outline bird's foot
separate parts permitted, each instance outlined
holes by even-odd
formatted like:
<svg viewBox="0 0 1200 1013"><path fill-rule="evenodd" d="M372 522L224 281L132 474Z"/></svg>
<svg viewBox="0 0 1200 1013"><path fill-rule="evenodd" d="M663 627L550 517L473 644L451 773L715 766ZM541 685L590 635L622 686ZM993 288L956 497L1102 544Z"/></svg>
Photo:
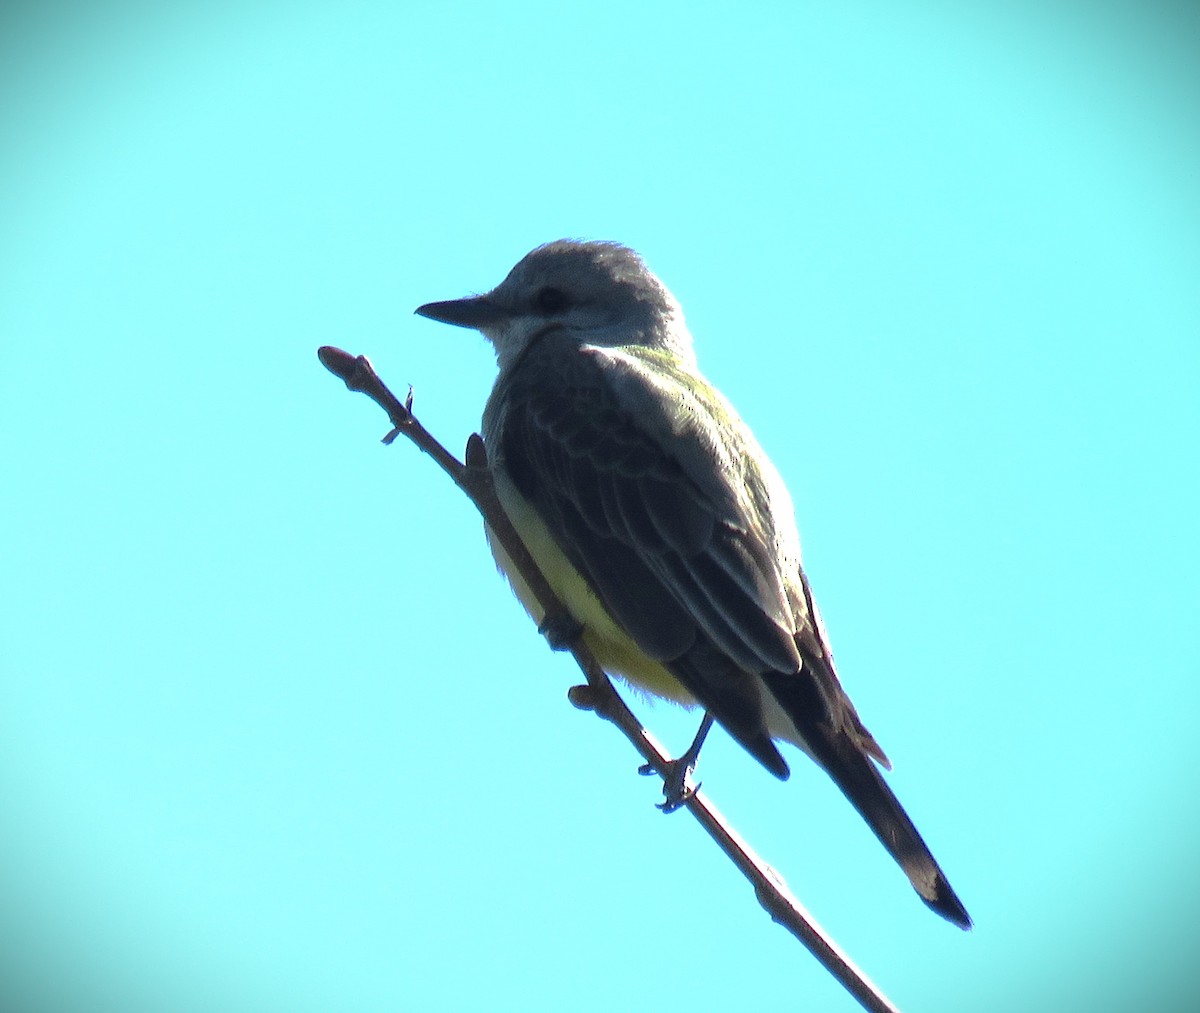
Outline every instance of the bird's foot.
<svg viewBox="0 0 1200 1013"><path fill-rule="evenodd" d="M659 774L663 777L663 789L664 801L655 806L665 814L672 813L683 807L694 796L701 786L700 782L692 783L691 776L694 770L694 762L682 757L667 762L664 770L660 771L652 764L644 764L638 768L638 773L644 776Z"/></svg>
<svg viewBox="0 0 1200 1013"><path fill-rule="evenodd" d="M693 741L683 755L676 759L668 761L662 770L658 770L651 763L640 766L638 772L644 776L657 773L663 777L664 802L655 804L663 813L671 813L683 807L694 796L701 786L700 782L692 783L691 776L695 769L702 745L713 723L712 715L706 713Z"/></svg>
<svg viewBox="0 0 1200 1013"><path fill-rule="evenodd" d="M567 612L557 614L547 614L537 629L546 639L552 650L559 651L569 650L577 643L583 632L584 626Z"/></svg>

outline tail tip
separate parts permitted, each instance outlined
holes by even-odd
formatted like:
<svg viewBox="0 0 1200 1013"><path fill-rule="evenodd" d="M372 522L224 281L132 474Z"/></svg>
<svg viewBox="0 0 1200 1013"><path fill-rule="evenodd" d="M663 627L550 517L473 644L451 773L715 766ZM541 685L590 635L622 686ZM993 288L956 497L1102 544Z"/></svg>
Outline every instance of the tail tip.
<svg viewBox="0 0 1200 1013"><path fill-rule="evenodd" d="M928 907L964 931L970 931L973 927L973 921L962 903L944 877L939 876L935 884L933 897L927 897L919 894Z"/></svg>

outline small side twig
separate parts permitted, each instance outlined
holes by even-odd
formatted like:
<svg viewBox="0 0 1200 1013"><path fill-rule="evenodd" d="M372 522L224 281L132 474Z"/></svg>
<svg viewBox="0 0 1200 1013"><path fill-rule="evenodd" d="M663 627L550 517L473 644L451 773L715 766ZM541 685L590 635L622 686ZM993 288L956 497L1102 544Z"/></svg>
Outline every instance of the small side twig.
<svg viewBox="0 0 1200 1013"><path fill-rule="evenodd" d="M569 619L569 613L553 592L506 515L496 495L482 438L474 433L466 444L465 463L457 460L418 421L411 411L412 391L403 403L383 383L365 356L355 356L329 345L318 349L319 360L351 390L366 394L386 412L393 428L382 441L388 445L401 433L413 441L421 450L430 455L481 512L493 536L507 554L548 617ZM875 1013L899 1013L896 1008L810 916L779 875L744 842L701 791L695 791L683 804L753 886L757 899L772 919L792 933L865 1009ZM588 681L586 685L572 687L568 697L575 706L592 711L617 726L654 771L666 770L671 759L631 712L580 637L566 645Z"/></svg>

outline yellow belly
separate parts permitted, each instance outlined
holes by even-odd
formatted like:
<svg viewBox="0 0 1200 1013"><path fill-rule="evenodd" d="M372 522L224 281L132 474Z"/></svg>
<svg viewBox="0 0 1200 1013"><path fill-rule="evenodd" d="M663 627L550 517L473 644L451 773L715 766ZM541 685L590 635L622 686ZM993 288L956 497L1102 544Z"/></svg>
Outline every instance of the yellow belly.
<svg viewBox="0 0 1200 1013"><path fill-rule="evenodd" d="M559 548L543 522L520 495L498 480L497 491L515 528L552 589L584 629L583 640L606 672L620 678L639 690L690 707L696 703L695 698L659 663L648 657L612 618L586 582ZM544 612L506 554L487 529L488 542L497 563L530 616L540 625L544 618Z"/></svg>

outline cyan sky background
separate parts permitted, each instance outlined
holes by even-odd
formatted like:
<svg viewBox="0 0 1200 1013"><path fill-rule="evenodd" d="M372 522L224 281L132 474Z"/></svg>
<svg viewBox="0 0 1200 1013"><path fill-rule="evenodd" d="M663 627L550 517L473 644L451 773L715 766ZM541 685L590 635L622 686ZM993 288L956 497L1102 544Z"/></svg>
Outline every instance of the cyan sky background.
<svg viewBox="0 0 1200 1013"><path fill-rule="evenodd" d="M483 339L410 316L419 303L490 289L531 246L562 236L617 239L637 248L683 303L706 371L751 423L794 491L811 574L849 691L897 767L891 780L978 923L966 936L927 912L853 810L799 754L790 783L778 784L718 733L702 759L705 789L859 963L906 1011L1194 1010L1197 879L1197 441L1200 437L1200 34L1192 4L852 2L840 4L14 4L0 13L0 574L0 1008L27 1013L246 1011L854 1009L851 999L756 905L748 887L684 814L664 819L624 740L565 701L574 667L548 651L492 569L473 509L408 443L382 449L383 416L320 369L314 351L327 342L369 355L398 393L413 383L419 418L456 451L476 426L495 368ZM678 750L692 733L691 716L639 705L649 727Z"/></svg>

